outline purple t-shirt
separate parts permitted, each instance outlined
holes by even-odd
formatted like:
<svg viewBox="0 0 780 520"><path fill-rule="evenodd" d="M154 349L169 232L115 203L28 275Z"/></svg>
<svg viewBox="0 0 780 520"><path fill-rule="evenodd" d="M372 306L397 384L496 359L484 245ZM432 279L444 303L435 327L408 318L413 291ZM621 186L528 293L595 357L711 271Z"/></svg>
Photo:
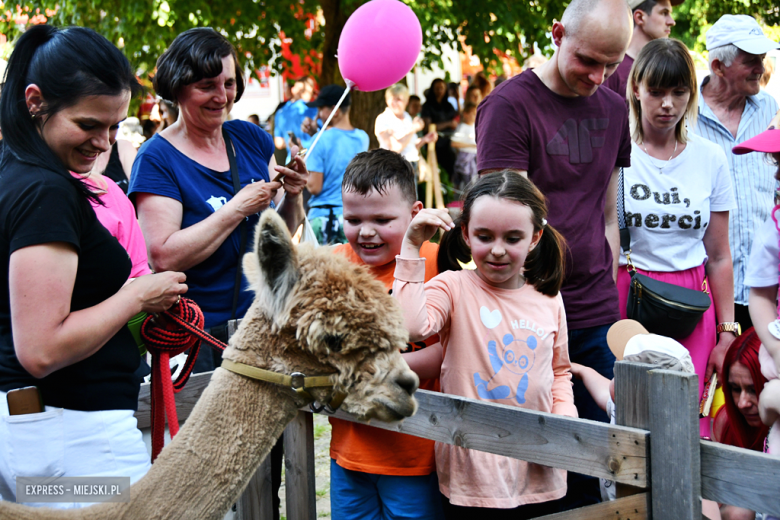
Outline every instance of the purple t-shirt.
<svg viewBox="0 0 780 520"><path fill-rule="evenodd" d="M534 72L526 72L502 83L485 98L478 108L476 128L478 170L508 168L528 171L528 176L547 197L549 212L548 220L567 240L570 252L567 258L567 273L562 289L569 329L579 329L613 323L619 319L617 290L612 277L612 253L605 236L605 220L604 209L607 189L614 167L629 167L631 146L626 103L609 89L600 88L590 97L562 97L549 90Z"/></svg>
<svg viewBox="0 0 780 520"><path fill-rule="evenodd" d="M627 98L627 88L630 71L635 60L627 54L612 75L605 81L604 85L625 99Z"/></svg>

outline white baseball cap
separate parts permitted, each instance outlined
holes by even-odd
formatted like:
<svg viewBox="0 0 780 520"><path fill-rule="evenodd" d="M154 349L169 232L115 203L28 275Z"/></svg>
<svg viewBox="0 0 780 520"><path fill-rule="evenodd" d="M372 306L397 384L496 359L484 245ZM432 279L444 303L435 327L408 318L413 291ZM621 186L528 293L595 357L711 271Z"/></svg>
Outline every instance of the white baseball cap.
<svg viewBox="0 0 780 520"><path fill-rule="evenodd" d="M647 0L627 0L629 7L632 11L638 7L640 5L646 1ZM673 6L677 6L682 4L685 0L670 0L670 4Z"/></svg>
<svg viewBox="0 0 780 520"><path fill-rule="evenodd" d="M760 26L752 16L744 15L727 15L722 16L706 33L706 47L708 51L725 45L732 44L747 53L755 55L764 54L771 50L780 48L778 44L765 36Z"/></svg>
<svg viewBox="0 0 780 520"><path fill-rule="evenodd" d="M616 323L608 330L607 341L609 347L618 360L632 361L657 365L667 369L676 370L691 373L695 372L690 354L686 348L674 339L649 333L640 323L634 320L626 319Z"/></svg>

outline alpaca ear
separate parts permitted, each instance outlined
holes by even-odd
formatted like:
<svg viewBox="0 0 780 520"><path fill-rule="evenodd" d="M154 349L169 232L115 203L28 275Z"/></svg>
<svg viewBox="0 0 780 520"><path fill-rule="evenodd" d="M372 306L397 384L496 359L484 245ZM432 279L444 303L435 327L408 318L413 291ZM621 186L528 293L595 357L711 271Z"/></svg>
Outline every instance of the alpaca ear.
<svg viewBox="0 0 780 520"><path fill-rule="evenodd" d="M261 304L261 308L272 318L281 318L289 296L299 277L299 267L297 254L286 225L280 216L274 210L270 209L263 212L255 231L254 252L246 254L243 259L243 267L245 275Z"/></svg>

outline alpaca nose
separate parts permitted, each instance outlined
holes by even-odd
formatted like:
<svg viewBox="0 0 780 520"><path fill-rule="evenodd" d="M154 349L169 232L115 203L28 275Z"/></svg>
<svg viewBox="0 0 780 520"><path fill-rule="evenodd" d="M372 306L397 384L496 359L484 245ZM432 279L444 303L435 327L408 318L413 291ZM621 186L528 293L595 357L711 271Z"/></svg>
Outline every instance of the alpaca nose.
<svg viewBox="0 0 780 520"><path fill-rule="evenodd" d="M395 383L410 395L413 395L417 389L419 385L419 379L415 373L409 370L403 372L395 379Z"/></svg>

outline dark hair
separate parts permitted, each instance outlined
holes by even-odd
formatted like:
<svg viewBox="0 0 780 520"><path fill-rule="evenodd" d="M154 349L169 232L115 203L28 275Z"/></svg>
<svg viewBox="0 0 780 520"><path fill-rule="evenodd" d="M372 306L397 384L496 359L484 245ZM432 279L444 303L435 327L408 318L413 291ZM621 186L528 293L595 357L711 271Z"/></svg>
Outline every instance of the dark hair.
<svg viewBox="0 0 780 520"><path fill-rule="evenodd" d="M640 10L644 12L649 15L653 12L652 11L659 1L656 0L646 0L640 4L632 10L632 13Z"/></svg>
<svg viewBox="0 0 780 520"><path fill-rule="evenodd" d="M99 199L85 182L72 176L65 165L49 147L39 133L39 129L50 117L64 109L76 105L84 98L91 96L116 96L128 91L134 96L142 91L127 59L114 45L93 30L80 27L61 29L48 25L35 25L26 30L16 44L7 65L0 104L0 126L3 130L4 145L18 160L56 172L72 182L83 196L98 203ZM30 84L36 84L41 90L44 105L33 120L26 104L25 89Z"/></svg>
<svg viewBox="0 0 780 520"><path fill-rule="evenodd" d="M515 201L532 209L534 232L543 230L539 244L527 255L524 267L524 277L541 293L550 296L556 296L562 284L565 271L565 239L549 224L543 225L548 213L544 196L531 181L511 169L482 175L462 196L463 208L461 215L455 220L455 228L445 233L441 240L437 261L439 272L462 269L457 261L466 263L472 258L463 236L464 230L468 228L472 208L475 201L482 196L488 196Z"/></svg>
<svg viewBox="0 0 780 520"><path fill-rule="evenodd" d="M157 60L157 71L153 79L153 85L156 93L166 100L176 102L183 87L206 78L213 78L222 73L222 59L228 56L232 56L234 60L237 84L237 90L235 102L239 101L245 89L243 72L238 60L237 54L231 43L223 36L212 28L203 27L190 29L178 35L174 40L171 45Z"/></svg>
<svg viewBox="0 0 780 520"><path fill-rule="evenodd" d="M431 98L429 99L435 100L436 96L435 95L435 85L440 82L444 85L445 89L443 97L441 102L447 102L448 90L447 83L443 79L439 78L435 78L431 83L429 90L430 94L426 94L426 98Z"/></svg>
<svg viewBox="0 0 780 520"><path fill-rule="evenodd" d="M410 95L409 98L408 103L414 100L419 101L421 101L421 99L418 95L414 94Z"/></svg>
<svg viewBox="0 0 780 520"><path fill-rule="evenodd" d="M384 149L376 149L365 152L358 153L347 166L342 183L342 192L356 192L362 195L366 195L372 190L384 195L387 191L389 186L396 185L406 200L413 204L417 199L415 174L411 165L401 154Z"/></svg>
<svg viewBox="0 0 780 520"><path fill-rule="evenodd" d="M761 371L758 355L761 342L752 326L741 335L730 345L724 358L722 380L725 402L724 406L728 419L721 441L722 443L758 451L763 451L763 441L767 434L769 428L764 425L758 428L753 427L748 424L734 401L728 386L730 370L734 363L739 362L750 371L756 396L760 395L763 390L766 380Z"/></svg>
<svg viewBox="0 0 780 520"><path fill-rule="evenodd" d="M179 114L179 110L178 106L175 102L163 99L162 100L161 98L160 103L165 105L170 112L176 115L177 119Z"/></svg>

